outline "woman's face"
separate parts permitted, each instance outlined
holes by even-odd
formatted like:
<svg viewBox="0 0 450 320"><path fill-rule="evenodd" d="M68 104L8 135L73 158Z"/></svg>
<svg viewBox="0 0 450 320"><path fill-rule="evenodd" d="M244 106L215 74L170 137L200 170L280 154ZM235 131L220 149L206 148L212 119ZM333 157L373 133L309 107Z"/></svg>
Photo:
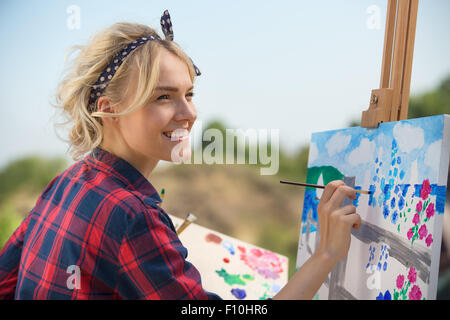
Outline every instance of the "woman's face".
<svg viewBox="0 0 450 320"><path fill-rule="evenodd" d="M176 162L190 158L190 147L189 134L197 116L192 100L193 92L193 86L186 63L164 48L160 48L160 74L153 97L143 106L130 114L118 117L118 127L124 141L132 154L144 160L155 161L162 160ZM137 85L131 90L133 99Z"/></svg>

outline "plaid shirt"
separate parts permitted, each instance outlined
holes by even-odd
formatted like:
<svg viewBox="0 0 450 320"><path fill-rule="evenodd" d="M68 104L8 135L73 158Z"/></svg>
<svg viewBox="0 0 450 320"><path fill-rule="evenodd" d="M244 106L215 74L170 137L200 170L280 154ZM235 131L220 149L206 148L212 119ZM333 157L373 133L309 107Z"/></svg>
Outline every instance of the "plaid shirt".
<svg viewBox="0 0 450 320"><path fill-rule="evenodd" d="M126 161L97 147L93 152L70 167L51 181L39 198L35 206L9 239L0 253L0 299L221 299L217 295L203 290L199 271L186 260L187 250L180 241L170 218L157 204L162 201L156 190L143 175Z"/></svg>

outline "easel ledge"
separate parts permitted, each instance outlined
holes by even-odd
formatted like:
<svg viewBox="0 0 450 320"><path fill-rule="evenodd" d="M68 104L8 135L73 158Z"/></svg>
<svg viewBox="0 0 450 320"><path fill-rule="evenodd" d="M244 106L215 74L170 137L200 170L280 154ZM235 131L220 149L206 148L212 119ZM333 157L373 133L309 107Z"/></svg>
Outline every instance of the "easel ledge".
<svg viewBox="0 0 450 320"><path fill-rule="evenodd" d="M361 127L372 128L378 127L380 123L393 121L406 120L408 115L408 108L414 47L418 8L418 0L388 0L382 67L380 85L380 89L372 90L369 108L362 113L361 123Z"/></svg>

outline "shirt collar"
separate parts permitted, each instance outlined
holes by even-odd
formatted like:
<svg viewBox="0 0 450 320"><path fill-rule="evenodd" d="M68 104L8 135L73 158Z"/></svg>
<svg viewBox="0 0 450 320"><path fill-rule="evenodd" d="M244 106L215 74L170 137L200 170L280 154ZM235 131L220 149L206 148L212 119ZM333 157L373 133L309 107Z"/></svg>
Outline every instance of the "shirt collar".
<svg viewBox="0 0 450 320"><path fill-rule="evenodd" d="M102 170L112 174L125 183L128 189L135 190L143 194L146 200L151 200L148 202L158 203L163 202L158 193L151 183L134 167L130 163L123 159L97 146L85 159L89 164L93 165Z"/></svg>

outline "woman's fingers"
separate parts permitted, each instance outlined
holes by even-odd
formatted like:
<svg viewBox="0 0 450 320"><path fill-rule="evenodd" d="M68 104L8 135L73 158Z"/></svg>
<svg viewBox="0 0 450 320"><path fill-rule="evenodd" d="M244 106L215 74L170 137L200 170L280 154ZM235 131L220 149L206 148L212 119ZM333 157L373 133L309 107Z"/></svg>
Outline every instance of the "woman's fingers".
<svg viewBox="0 0 450 320"><path fill-rule="evenodd" d="M338 216L341 215L346 215L354 213L356 213L356 207L353 205L348 205L343 207L342 207L334 211L334 214Z"/></svg>
<svg viewBox="0 0 450 320"><path fill-rule="evenodd" d="M352 227L357 230L358 229L360 228L362 221L360 215L356 213L351 213L353 214L348 214L342 217L343 221L350 227Z"/></svg>
<svg viewBox="0 0 450 320"><path fill-rule="evenodd" d="M335 209L339 208L342 204L346 197L348 197L351 199L355 199L356 197L356 190L344 184L339 186L338 187L332 195L329 201L331 202L331 209Z"/></svg>
<svg viewBox="0 0 450 320"><path fill-rule="evenodd" d="M330 199L338 187L346 184L341 180L336 180L329 182L325 187L325 188L320 199L321 202L324 203L330 200Z"/></svg>

